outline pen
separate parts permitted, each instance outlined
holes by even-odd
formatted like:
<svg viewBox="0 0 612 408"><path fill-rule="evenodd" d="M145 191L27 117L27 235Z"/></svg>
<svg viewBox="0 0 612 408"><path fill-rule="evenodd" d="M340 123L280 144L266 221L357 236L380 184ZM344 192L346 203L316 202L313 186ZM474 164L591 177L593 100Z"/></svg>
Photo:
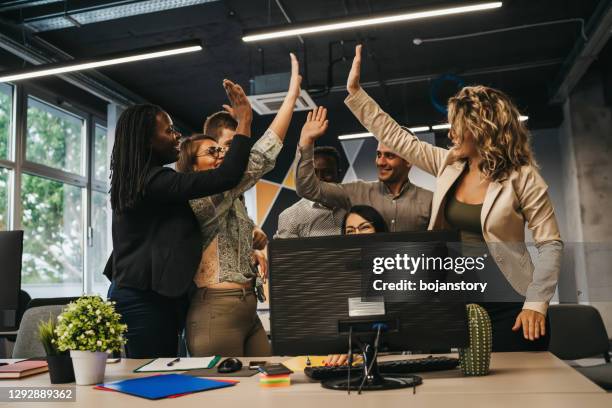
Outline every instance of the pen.
<svg viewBox="0 0 612 408"><path fill-rule="evenodd" d="M180 357L177 358L167 363L167 366L172 366L176 363L180 361Z"/></svg>

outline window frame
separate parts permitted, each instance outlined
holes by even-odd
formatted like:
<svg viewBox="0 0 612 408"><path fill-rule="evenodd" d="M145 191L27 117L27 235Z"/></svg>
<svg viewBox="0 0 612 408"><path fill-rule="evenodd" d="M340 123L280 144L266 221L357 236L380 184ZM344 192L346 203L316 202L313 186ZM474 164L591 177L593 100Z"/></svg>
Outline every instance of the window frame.
<svg viewBox="0 0 612 408"><path fill-rule="evenodd" d="M9 194L7 226L9 230L22 230L23 207L21 203L22 183L23 174L39 177L81 188L82 198L82 235L83 249L81 269L82 273L81 293L92 293L94 276L88 265L89 257L94 244L92 240L93 236L92 215L93 208L92 191L108 194L110 185L95 179L94 170L95 125L103 126L107 132L107 154L109 156L113 138L109 134L109 127L106 120L92 110L82 107L70 100L59 101L52 93L34 86L17 82L6 84L12 87L12 114L8 145L10 161L0 157L0 168L5 168L9 170L8 190ZM84 120L81 141L81 167L83 175L74 173L31 161L26 159L28 128L28 119L27 114L29 97L53 108ZM108 216L107 237L110 237L111 217ZM112 250L112 241L107 241L110 245Z"/></svg>
<svg viewBox="0 0 612 408"><path fill-rule="evenodd" d="M15 197L15 175L17 171L16 148L16 134L18 129L17 122L18 100L18 86L11 83L5 83L5 85L11 88L11 118L7 144L8 148L8 158L0 158L0 168L7 169L9 172L9 176L7 182L7 193L8 197L7 204L7 223L6 223L8 230L14 230L16 222L16 214L13 210L16 204ZM16 202L21 202L18 198Z"/></svg>

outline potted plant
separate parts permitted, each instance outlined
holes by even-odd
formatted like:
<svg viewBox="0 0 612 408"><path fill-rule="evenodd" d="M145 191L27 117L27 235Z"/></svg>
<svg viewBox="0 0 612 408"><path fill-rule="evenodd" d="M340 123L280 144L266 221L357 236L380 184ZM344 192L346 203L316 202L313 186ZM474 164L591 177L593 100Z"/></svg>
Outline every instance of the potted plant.
<svg viewBox="0 0 612 408"><path fill-rule="evenodd" d="M51 384L60 384L73 382L75 380L72 362L68 352L62 352L58 349L57 342L57 336L55 332L56 324L54 319L51 317L46 321L41 321L38 326L38 331L39 339L44 347L46 354Z"/></svg>
<svg viewBox="0 0 612 408"><path fill-rule="evenodd" d="M60 351L70 351L77 385L90 385L103 382L106 362L109 353L120 350L125 341L123 334L128 327L120 322L121 315L114 310L114 302L104 300L98 296L84 296L70 303L58 317L58 321L55 331L57 338L57 344Z"/></svg>

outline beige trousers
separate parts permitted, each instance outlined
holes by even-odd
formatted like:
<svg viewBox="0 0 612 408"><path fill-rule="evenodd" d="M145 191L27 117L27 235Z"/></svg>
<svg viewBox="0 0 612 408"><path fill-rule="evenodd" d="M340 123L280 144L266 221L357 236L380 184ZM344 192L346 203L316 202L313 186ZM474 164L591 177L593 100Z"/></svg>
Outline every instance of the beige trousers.
<svg viewBox="0 0 612 408"><path fill-rule="evenodd" d="M218 355L226 357L246 357L271 356L271 347L266 333L256 312L257 304L257 299L253 289L219 289L199 288L192 298L187 316L186 327L187 345L190 355L196 357Z"/></svg>

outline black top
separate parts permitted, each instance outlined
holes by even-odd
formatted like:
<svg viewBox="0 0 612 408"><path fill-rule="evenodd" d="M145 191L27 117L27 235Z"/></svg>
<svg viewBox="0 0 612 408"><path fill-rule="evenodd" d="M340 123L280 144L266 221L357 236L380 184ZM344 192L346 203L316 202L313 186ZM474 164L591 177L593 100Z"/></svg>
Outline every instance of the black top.
<svg viewBox="0 0 612 408"><path fill-rule="evenodd" d="M246 168L252 144L251 139L241 135L236 135L222 165L218 169L191 173L179 173L167 167L155 166L149 172L143 198L136 208L120 213L113 211L112 226L113 251L103 273L118 286L146 290L152 290L164 296L177 297L187 293L202 256L202 238L197 221L189 205L188 200L220 193L236 186L241 179Z"/></svg>

